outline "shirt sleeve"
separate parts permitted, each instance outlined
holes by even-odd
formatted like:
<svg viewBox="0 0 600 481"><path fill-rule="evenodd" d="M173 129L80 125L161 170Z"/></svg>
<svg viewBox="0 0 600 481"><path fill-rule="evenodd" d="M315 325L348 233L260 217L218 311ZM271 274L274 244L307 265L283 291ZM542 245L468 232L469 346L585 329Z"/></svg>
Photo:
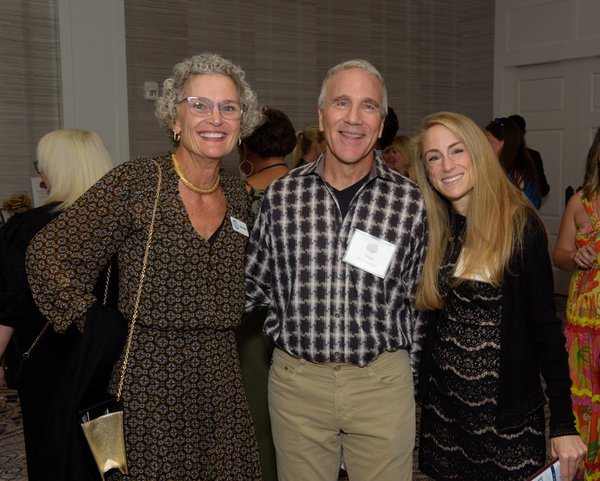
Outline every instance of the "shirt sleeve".
<svg viewBox="0 0 600 481"><path fill-rule="evenodd" d="M246 291L246 297L245 314L246 314L261 306L266 306L270 304L271 300L271 271L270 267L272 264L270 257L271 248L268 209L269 201L266 195L263 200L261 208L250 235L249 241L247 245L247 259L245 275Z"/></svg>
<svg viewBox="0 0 600 481"><path fill-rule="evenodd" d="M542 375L546 383L546 394L549 400L550 416L550 435L565 434L575 434L571 404L568 362L561 322L556 315L554 300L553 272L549 256L547 234L540 220L532 215L529 220L525 232L522 261L528 302L528 319L530 332L538 358Z"/></svg>
<svg viewBox="0 0 600 481"><path fill-rule="evenodd" d="M97 299L93 292L100 272L131 230L132 213L127 209L129 178L132 163L126 163L112 170L84 194L54 222L42 229L33 239L27 251L27 273L32 293L41 313L54 324L55 330L62 333L74 322L82 331L85 314L89 308Z"/></svg>
<svg viewBox="0 0 600 481"><path fill-rule="evenodd" d="M418 285L420 281L428 240L428 231L426 214L424 208L415 216L417 221L413 232L411 236L411 247L412 251L410 271L408 277L410 281L409 287L407 291L409 295L408 299L410 316L413 321L412 328L412 337L410 347L410 355L411 365L415 386L418 386L418 380L419 364L422 346L422 342L426 328L425 323L426 317L423 312L419 311L415 308L415 296Z"/></svg>

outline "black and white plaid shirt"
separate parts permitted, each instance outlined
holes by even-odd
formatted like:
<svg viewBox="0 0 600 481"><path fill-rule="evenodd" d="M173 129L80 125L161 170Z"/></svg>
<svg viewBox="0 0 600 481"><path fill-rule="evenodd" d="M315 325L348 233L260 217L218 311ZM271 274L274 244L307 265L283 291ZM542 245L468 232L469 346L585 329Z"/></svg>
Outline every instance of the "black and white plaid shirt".
<svg viewBox="0 0 600 481"><path fill-rule="evenodd" d="M323 156L316 162L297 169L272 183L265 194L260 212L250 236L246 269L247 311L264 304L269 307L264 329L280 348L292 355L313 362L343 362L364 366L383 352L406 348L416 355L419 347L421 317L414 307L414 294L421 271L427 243L427 222L421 193L414 182L386 168L378 154L368 179L352 200L347 215L343 219L332 189L323 178ZM384 279L344 262L343 258L355 228L398 246ZM413 370L418 356L412 355Z"/></svg>

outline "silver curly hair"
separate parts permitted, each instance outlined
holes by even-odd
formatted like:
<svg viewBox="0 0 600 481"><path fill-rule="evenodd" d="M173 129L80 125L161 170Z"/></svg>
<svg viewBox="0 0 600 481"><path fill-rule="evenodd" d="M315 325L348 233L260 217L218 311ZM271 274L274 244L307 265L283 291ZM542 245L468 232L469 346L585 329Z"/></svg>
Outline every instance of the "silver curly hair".
<svg viewBox="0 0 600 481"><path fill-rule="evenodd" d="M173 125L176 121L178 104L181 100L185 83L191 77L195 75L205 75L216 74L228 76L235 84L239 92L240 100L244 110L241 119L241 137L244 138L248 136L259 126L264 122L264 117L258 103L256 94L250 87L245 78L245 72L237 65L217 54L209 53L203 53L187 58L173 67L172 77L166 79L163 83L163 89L162 96L156 101L155 114L160 123L171 134Z"/></svg>
<svg viewBox="0 0 600 481"><path fill-rule="evenodd" d="M388 114L388 102L387 89L381 73L369 62L363 59L353 59L341 63L331 68L327 73L323 81L318 101L318 105L319 109L323 110L326 102L326 90L329 82L333 76L342 71L354 68L361 69L374 76L378 79L382 87L382 104L380 107L380 112L383 118Z"/></svg>

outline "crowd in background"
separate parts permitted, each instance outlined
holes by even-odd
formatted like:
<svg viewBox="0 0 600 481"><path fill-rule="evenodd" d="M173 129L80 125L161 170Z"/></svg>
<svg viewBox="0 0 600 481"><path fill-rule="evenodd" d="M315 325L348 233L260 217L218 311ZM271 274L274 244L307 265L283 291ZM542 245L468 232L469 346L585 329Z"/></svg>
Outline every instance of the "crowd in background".
<svg viewBox="0 0 600 481"><path fill-rule="evenodd" d="M398 116L388 104L384 78L370 62L358 58L335 65L325 75L318 100L315 123L297 130L283 110L260 104L241 67L215 54L203 53L177 62L156 103L156 116L174 148L154 158L135 159L114 168L101 140L92 132L64 129L49 133L38 142L36 166L50 194L44 205L13 216L0 230L0 351L8 371L0 370L0 384L17 388L22 408L29 480L46 479L49 471L62 480L101 479L80 431L74 429L79 410L109 395L117 397L123 409L127 468L111 469L109 479L147 479L336 481L342 468L352 481L411 480L415 437L419 436L418 469L434 480L525 480L548 463L548 452L559 460L562 479L600 480L600 260L600 128L588 152L583 188L568 200L551 258L547 233L538 212L550 190L540 153L526 145L526 120L518 114L496 118L483 127L457 112L437 112L425 117L414 135L398 133ZM97 318L113 321L98 363L81 376L71 369L86 355ZM555 312L552 264L572 274L564 327ZM239 176L221 168L222 159L236 148L239 154ZM420 431L416 430L416 402L421 406ZM549 440L546 434L545 404L549 404Z"/></svg>

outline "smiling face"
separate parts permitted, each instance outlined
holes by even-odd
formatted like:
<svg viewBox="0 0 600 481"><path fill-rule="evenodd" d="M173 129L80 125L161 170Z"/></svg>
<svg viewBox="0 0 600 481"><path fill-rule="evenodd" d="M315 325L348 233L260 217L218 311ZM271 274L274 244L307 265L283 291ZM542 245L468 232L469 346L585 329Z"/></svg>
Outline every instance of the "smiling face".
<svg viewBox="0 0 600 481"><path fill-rule="evenodd" d="M217 106L230 102L239 102L239 94L235 83L227 76L216 74L203 75L199 74L189 78L184 86L183 97L201 97L209 100L215 105L209 115L204 117L192 114L186 101L181 102L178 107L178 114L172 130L181 134L179 148L184 150L193 157L204 159L220 160L232 150L240 137L240 119L234 120L223 118Z"/></svg>
<svg viewBox="0 0 600 481"><path fill-rule="evenodd" d="M373 161L373 150L378 138L382 132L384 119L379 110L383 100L382 85L375 76L359 68L351 68L339 72L330 79L326 88L324 108L319 109L319 125L324 134L326 142L326 158L349 165L369 162Z"/></svg>
<svg viewBox="0 0 600 481"><path fill-rule="evenodd" d="M475 182L475 170L472 161L463 144L449 129L437 123L429 128L423 136L423 159L429 179L434 189L450 201L455 210L461 214L465 215L468 208Z"/></svg>

